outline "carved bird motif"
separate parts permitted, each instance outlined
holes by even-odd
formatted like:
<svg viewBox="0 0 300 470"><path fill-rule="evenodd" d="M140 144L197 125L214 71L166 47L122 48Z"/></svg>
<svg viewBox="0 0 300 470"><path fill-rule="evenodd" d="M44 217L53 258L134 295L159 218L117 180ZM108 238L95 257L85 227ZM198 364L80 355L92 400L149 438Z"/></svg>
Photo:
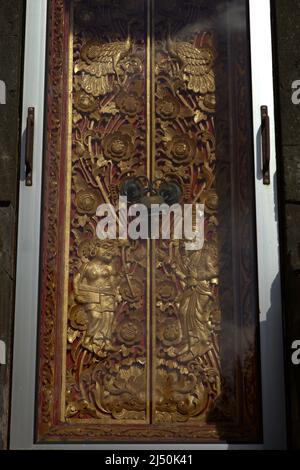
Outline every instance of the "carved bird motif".
<svg viewBox="0 0 300 470"><path fill-rule="evenodd" d="M75 67L75 73L84 72L80 83L82 88L86 93L91 94L96 97L99 96L104 95L112 91L114 87L115 77L120 83L120 72L119 63L132 50L132 41L129 30L127 40L108 43L103 43L92 41L86 43L81 50L81 59Z"/></svg>
<svg viewBox="0 0 300 470"><path fill-rule="evenodd" d="M215 59L213 50L208 47L197 48L188 42L179 42L172 40L169 28L166 44L169 54L180 62L182 69L184 82L186 80L188 89L198 93L206 94L207 93L213 93L215 90L215 76L212 67Z"/></svg>

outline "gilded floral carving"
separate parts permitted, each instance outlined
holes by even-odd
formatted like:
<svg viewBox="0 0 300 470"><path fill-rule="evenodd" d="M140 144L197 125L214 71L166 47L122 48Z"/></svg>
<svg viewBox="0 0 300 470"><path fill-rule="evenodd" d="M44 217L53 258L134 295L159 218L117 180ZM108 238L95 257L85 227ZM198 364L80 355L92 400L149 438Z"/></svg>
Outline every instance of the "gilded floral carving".
<svg viewBox="0 0 300 470"><path fill-rule="evenodd" d="M129 134L121 132L117 132L104 137L103 142L104 155L107 159L111 159L115 162L118 162L122 160L129 160L132 156L134 149L134 147L131 136Z"/></svg>
<svg viewBox="0 0 300 470"><path fill-rule="evenodd" d="M136 116L136 114L141 112L143 106L137 94L133 93L127 94L129 93L120 92L116 98L116 105L121 112L125 115L132 117Z"/></svg>
<svg viewBox="0 0 300 470"><path fill-rule="evenodd" d="M167 153L169 158L175 165L184 166L193 163L196 153L197 148L195 141L184 134L181 135L175 134L171 140L167 144Z"/></svg>
<svg viewBox="0 0 300 470"><path fill-rule="evenodd" d="M94 111L96 110L98 106L98 102L97 101L93 96L89 95L83 91L78 91L74 96L74 105L78 111L85 113L89 113Z"/></svg>
<svg viewBox="0 0 300 470"><path fill-rule="evenodd" d="M167 120L176 118L176 116L178 116L180 109L180 105L177 99L176 99L170 94L166 93L161 99L157 101L156 107L156 111L159 116L163 119L167 119Z"/></svg>

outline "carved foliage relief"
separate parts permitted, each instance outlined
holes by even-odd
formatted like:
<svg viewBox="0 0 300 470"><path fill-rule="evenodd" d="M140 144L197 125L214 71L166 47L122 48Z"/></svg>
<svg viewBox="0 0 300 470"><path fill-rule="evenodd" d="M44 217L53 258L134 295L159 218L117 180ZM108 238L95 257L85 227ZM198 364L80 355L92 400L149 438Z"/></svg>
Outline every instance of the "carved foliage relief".
<svg viewBox="0 0 300 470"><path fill-rule="evenodd" d="M222 256L221 247L230 244L234 229L229 221L224 224L220 208L230 211L234 185L222 184L222 175L230 164L224 145L218 147L217 128L223 140L229 139L229 125L218 125L218 108L225 122L228 107L218 88L218 74L228 63L227 50L221 58L222 41L216 31L217 8L208 6L209 2L188 0L161 1L51 0L50 16L47 151L44 171L45 193L43 236L38 413L38 439L44 441L159 440L184 440L255 439L258 434L257 413L257 383L254 300L242 311L233 313L224 277L231 286L234 281L232 258ZM166 181L180 187L181 203L205 203L205 242L202 250L186 251L185 240L134 241L130 240L100 240L97 236L97 206L110 202L117 210L122 184L132 177L155 182L158 188ZM234 352L230 358L224 332L237 336L239 318L247 314L247 345L236 339ZM243 273L249 285L256 282L249 266ZM245 373L241 373L237 361L245 355ZM253 228L245 225L248 238ZM235 289L244 289L242 281Z"/></svg>
<svg viewBox="0 0 300 470"><path fill-rule="evenodd" d="M216 86L214 69L216 54L213 34L208 31L192 30L191 26L172 16L166 22L171 6L167 1L156 5L154 16L155 20L155 176L176 181L182 189L182 204L206 203L205 232L205 243L203 249L195 251L186 250L184 242L159 240L156 244L155 280L156 286L155 328L157 333L155 355L155 423L168 423L201 422L208 416L220 394L219 334L220 312L218 301L218 198L215 185L215 137L214 118L216 106ZM186 6L197 22L200 9L195 4ZM183 2L178 2L177 8L183 13Z"/></svg>
<svg viewBox="0 0 300 470"><path fill-rule="evenodd" d="M102 241L96 237L96 210L99 204L109 203L117 207L121 182L132 175L145 175L147 163L146 146L146 101L144 12L142 8L139 12L126 2L121 7L115 3L111 6L102 2L75 2L73 30L73 78L71 191L72 197L71 211L70 268L69 274L68 345L66 375L66 411L65 417L68 421L93 418L103 421L145 421L147 417L147 398L146 303L147 299L146 244L141 242Z"/></svg>

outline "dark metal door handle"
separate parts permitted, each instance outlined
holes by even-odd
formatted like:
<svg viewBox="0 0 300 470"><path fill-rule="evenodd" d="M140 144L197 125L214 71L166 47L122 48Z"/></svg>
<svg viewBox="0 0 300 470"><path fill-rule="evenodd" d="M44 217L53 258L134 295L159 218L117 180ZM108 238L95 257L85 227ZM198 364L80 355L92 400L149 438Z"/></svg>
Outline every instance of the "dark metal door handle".
<svg viewBox="0 0 300 470"><path fill-rule="evenodd" d="M33 107L29 107L28 110L27 120L26 141L25 165L26 174L25 177L25 186L32 186L33 178L33 161L34 139L34 132L35 110Z"/></svg>
<svg viewBox="0 0 300 470"><path fill-rule="evenodd" d="M262 147L262 163L263 185L270 185L270 121L268 113L268 106L261 106L261 125Z"/></svg>

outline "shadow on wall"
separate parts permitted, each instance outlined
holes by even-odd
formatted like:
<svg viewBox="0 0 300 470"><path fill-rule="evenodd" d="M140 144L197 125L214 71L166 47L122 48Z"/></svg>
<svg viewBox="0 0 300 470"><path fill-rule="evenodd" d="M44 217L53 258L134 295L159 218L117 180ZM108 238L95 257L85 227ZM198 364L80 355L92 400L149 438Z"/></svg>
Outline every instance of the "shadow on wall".
<svg viewBox="0 0 300 470"><path fill-rule="evenodd" d="M274 369L269 367L270 364L276 364L280 372L284 367L282 353L283 348L282 339L280 289L280 277L278 274L273 282L270 297L271 304L264 321L260 322L260 338L261 360L261 367L262 371L261 375L263 398L263 444L265 450L284 450L286 446L285 402L284 389L284 373L274 374ZM220 439L225 445L227 440L228 450L239 450L239 443L237 438L235 444L228 444L228 424L225 422L217 422L216 425ZM244 369L244 361L241 356L236 362L235 368L237 371ZM208 417L207 422L214 422L213 411L212 415ZM218 400L222 403L222 393ZM258 446L262 442L257 442Z"/></svg>

